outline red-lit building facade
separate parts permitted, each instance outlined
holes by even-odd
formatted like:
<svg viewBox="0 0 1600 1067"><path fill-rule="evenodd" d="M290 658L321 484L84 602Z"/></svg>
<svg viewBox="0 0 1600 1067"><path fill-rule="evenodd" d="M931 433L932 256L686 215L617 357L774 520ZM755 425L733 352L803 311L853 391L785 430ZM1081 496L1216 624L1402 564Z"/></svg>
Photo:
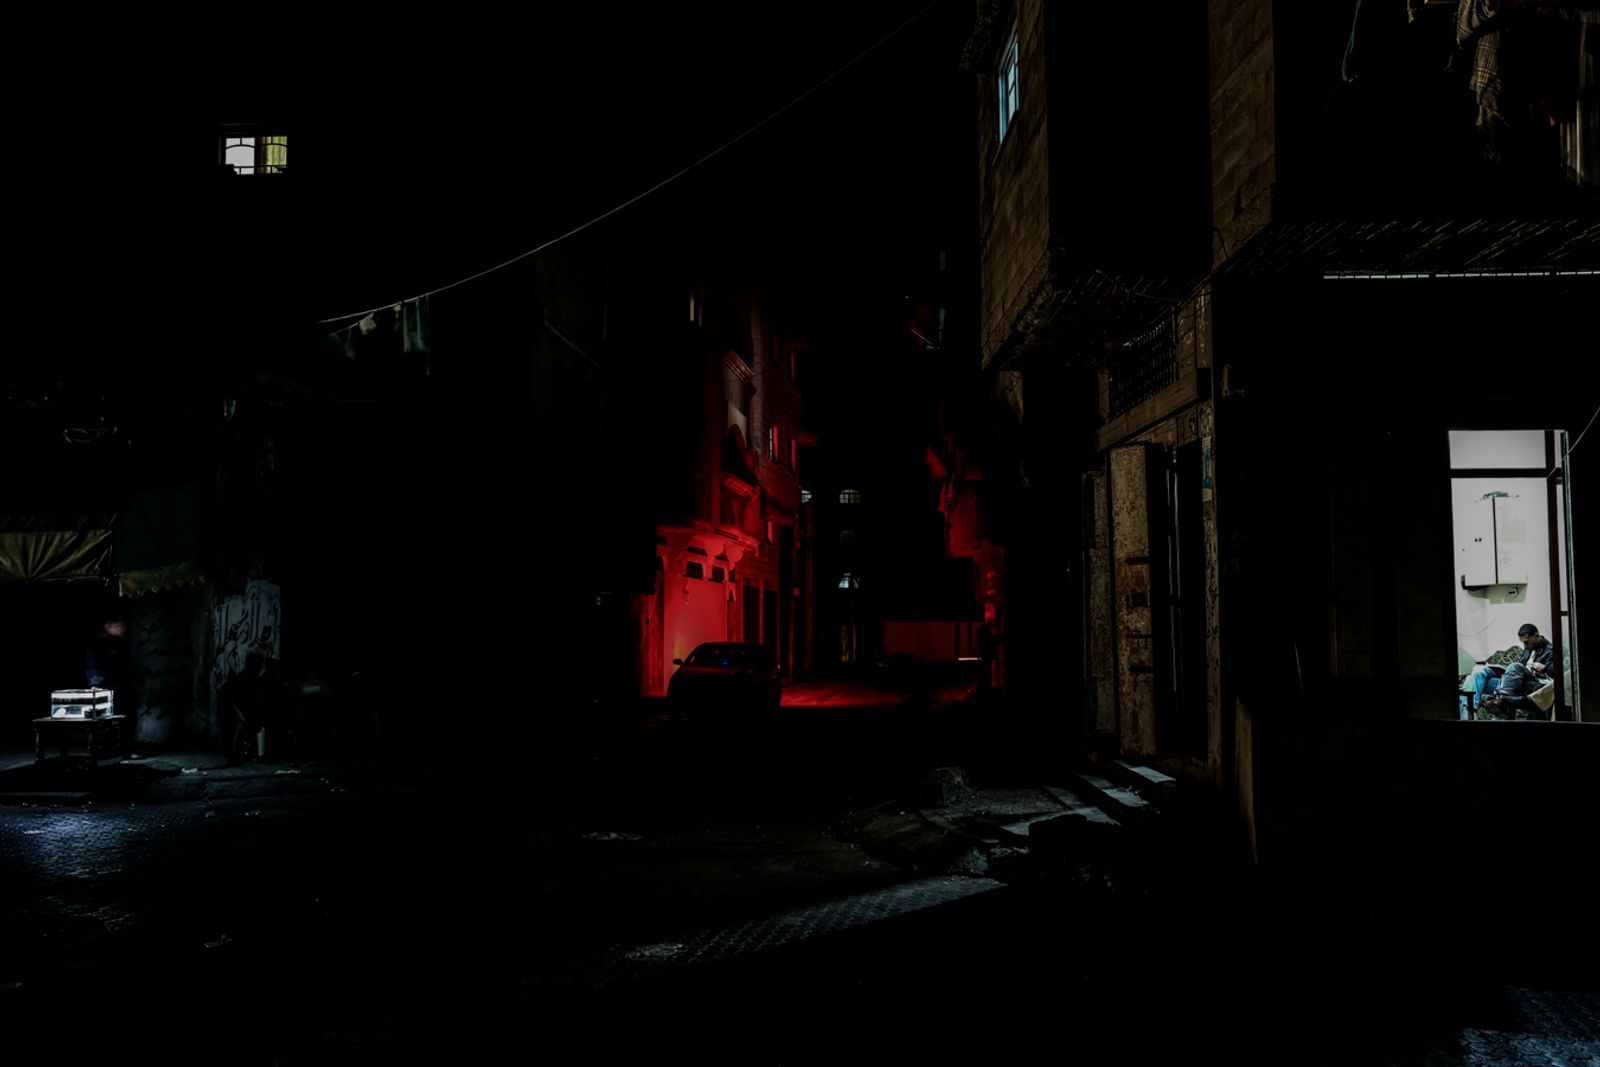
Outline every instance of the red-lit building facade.
<svg viewBox="0 0 1600 1067"><path fill-rule="evenodd" d="M802 344L773 290L763 283L758 259L731 241L719 242L704 233L684 236L683 248L693 251L680 262L677 381L664 381L649 393L660 406L646 421L655 423L664 445L655 479L656 548L654 588L640 602L641 650L640 687L644 696L662 695L676 661L706 640L762 643L791 674L809 667L810 553L799 479L802 445L797 377Z"/></svg>

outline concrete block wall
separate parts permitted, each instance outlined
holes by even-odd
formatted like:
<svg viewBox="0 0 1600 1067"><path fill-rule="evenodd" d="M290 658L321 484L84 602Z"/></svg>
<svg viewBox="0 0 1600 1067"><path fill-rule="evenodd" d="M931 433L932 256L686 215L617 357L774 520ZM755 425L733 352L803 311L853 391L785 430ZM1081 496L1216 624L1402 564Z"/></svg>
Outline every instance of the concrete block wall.
<svg viewBox="0 0 1600 1067"><path fill-rule="evenodd" d="M798 472L791 473L788 465L790 444L799 432L801 419L801 404L799 389L789 378L789 344L780 340L771 357L757 359L755 403L759 411L758 472L764 499L777 508L792 513L799 505L800 478ZM767 429L775 425L779 431L779 451L769 458Z"/></svg>
<svg viewBox="0 0 1600 1067"><path fill-rule="evenodd" d="M762 441L759 466L764 518L781 517L773 532L773 539L768 541L766 521L762 522L759 534L761 544L754 560L748 554L745 559L756 564L747 571L741 564L741 580L758 577L757 584L780 593L779 616L791 609L791 602L781 580L782 536L786 528L791 530L800 499L800 478L789 469L790 448L800 428L800 393L789 377L789 341L780 329L768 333L774 345L770 357L759 360L757 402L761 409L763 422L779 429L778 452L768 457L765 436ZM779 633L787 643L791 638L793 619L779 619ZM757 605L743 604L744 611L759 610ZM798 584L791 572L789 585ZM788 652L784 651L779 656L786 661ZM763 642L770 636L763 632Z"/></svg>
<svg viewBox="0 0 1600 1067"><path fill-rule="evenodd" d="M130 602L132 692L117 694L118 712L132 716L133 733L124 740L138 746L206 742L220 736L205 650L214 641L220 644L226 634L214 639L210 633L213 586L202 584L152 593Z"/></svg>
<svg viewBox="0 0 1600 1067"><path fill-rule="evenodd" d="M1045 90L1044 3L1040 0L1017 0L1015 12L1019 43L1019 112L1013 116L1004 141L998 139L997 68L1014 24L1005 22L997 32L992 57L977 74L978 112L980 326L983 361L988 363L1037 287L1047 276L1050 221L1047 106Z"/></svg>
<svg viewBox="0 0 1600 1067"><path fill-rule="evenodd" d="M1276 174L1276 118L1272 0L1214 0L1210 5L1212 159L1213 163L1213 265L1220 265L1270 222Z"/></svg>

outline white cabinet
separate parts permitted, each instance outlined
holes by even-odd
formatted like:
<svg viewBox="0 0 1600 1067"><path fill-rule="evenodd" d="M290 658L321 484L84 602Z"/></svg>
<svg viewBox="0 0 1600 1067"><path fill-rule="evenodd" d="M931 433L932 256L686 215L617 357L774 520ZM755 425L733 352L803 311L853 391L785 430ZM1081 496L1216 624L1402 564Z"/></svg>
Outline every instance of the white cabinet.
<svg viewBox="0 0 1600 1067"><path fill-rule="evenodd" d="M1492 497L1494 508L1494 528L1496 552L1496 584L1526 584L1529 580L1528 545L1526 531L1527 519L1522 496Z"/></svg>
<svg viewBox="0 0 1600 1067"><path fill-rule="evenodd" d="M1493 498L1486 497L1468 504L1457 527L1458 545L1458 571L1462 585L1467 588L1479 588L1495 584L1496 556L1494 542L1494 517Z"/></svg>
<svg viewBox="0 0 1600 1067"><path fill-rule="evenodd" d="M1489 494L1467 506L1458 529L1458 570L1461 584L1467 588L1480 588L1495 585L1520 585L1529 582L1526 502L1523 497L1501 494Z"/></svg>

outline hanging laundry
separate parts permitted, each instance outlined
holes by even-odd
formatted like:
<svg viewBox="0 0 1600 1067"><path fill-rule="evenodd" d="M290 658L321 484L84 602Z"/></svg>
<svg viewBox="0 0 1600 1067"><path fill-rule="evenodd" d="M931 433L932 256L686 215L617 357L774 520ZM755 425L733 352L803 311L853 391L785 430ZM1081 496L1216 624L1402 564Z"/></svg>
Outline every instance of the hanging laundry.
<svg viewBox="0 0 1600 1067"><path fill-rule="evenodd" d="M1456 43L1459 52L1471 50L1473 55L1469 85L1478 105L1477 126L1485 139L1485 154L1496 159L1500 153L1505 121L1500 71L1501 26L1502 20L1499 0L1461 0L1457 10Z"/></svg>
<svg viewBox="0 0 1600 1067"><path fill-rule="evenodd" d="M1478 104L1477 125L1483 141L1484 156L1492 161L1537 165L1546 157L1560 158L1565 130L1577 121L1582 73L1584 24L1598 15L1574 5L1517 3L1513 0L1460 0L1457 12L1456 37L1457 55L1463 57L1470 51L1473 60L1468 85Z"/></svg>
<svg viewBox="0 0 1600 1067"><path fill-rule="evenodd" d="M358 354L351 340L352 331L349 327L329 333L325 336L324 343L328 349L335 351L347 359L354 360Z"/></svg>
<svg viewBox="0 0 1600 1067"><path fill-rule="evenodd" d="M1574 113L1571 119L1562 123L1560 131L1563 161L1569 177L1586 187L1600 187L1600 72L1600 12L1581 12L1583 19L1579 27L1579 58Z"/></svg>
<svg viewBox="0 0 1600 1067"><path fill-rule="evenodd" d="M428 332L428 296L422 296L404 303L402 314L402 350L406 353L429 353Z"/></svg>

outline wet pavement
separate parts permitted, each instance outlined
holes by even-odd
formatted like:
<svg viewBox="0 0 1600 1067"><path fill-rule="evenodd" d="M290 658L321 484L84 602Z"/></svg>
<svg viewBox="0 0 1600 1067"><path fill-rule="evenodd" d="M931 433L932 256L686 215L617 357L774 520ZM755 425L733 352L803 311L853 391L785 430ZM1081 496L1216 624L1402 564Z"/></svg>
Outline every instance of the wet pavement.
<svg viewBox="0 0 1600 1067"><path fill-rule="evenodd" d="M919 729L929 711L875 700L835 719L786 700L784 719L754 760L743 738L726 745L658 724L494 764L416 758L236 761L205 753L166 753L115 769L99 782L30 779L31 759L0 760L0 1016L69 1027L92 990L100 1025L74 1034L57 1063L161 1042L181 1051L243 1064L425 1062L476 1054L662 1055L732 1063L803 1063L849 1055L1007 1057L1027 1050L1104 1062L1215 1054L1234 1062L1600 1065L1600 1003L1585 941L1563 958L1560 925L1536 914L1423 901L1349 896L1335 882L1269 884L1202 861L1211 844L1190 831L1154 833L1085 799L1083 782L1061 774L1035 781L928 774L972 735Z"/></svg>

